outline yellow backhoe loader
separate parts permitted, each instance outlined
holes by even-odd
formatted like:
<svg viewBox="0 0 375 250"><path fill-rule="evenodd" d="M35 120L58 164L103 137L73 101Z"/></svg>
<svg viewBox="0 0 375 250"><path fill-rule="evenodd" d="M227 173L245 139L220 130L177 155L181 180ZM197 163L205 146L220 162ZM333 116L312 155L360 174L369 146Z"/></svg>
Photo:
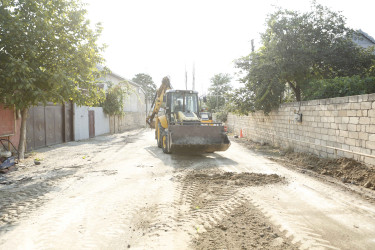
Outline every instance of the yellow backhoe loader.
<svg viewBox="0 0 375 250"><path fill-rule="evenodd" d="M208 123L202 121L199 111L198 92L191 90L173 90L168 77L164 77L162 83L155 96L150 113L146 120L150 127L155 128L155 137L158 147L162 148L164 153L181 152L195 152L202 153L227 150L230 146L230 142L224 130L224 126L220 123Z"/></svg>

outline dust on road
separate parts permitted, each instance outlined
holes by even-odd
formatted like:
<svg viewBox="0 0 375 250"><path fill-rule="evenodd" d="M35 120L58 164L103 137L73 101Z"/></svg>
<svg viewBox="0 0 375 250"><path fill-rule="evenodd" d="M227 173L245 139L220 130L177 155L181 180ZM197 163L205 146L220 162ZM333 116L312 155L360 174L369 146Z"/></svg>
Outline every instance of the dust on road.
<svg viewBox="0 0 375 250"><path fill-rule="evenodd" d="M282 166L266 158L258 152L250 151L234 142L228 151L214 154L194 155L163 154L156 144L152 130L139 129L121 134L97 137L86 141L68 143L38 150L32 154L25 166L0 177L0 249L129 249L251 249L255 248L272 249L306 249L310 248L367 249L375 247L375 209L373 205L360 197L354 196L331 183L325 183ZM41 165L34 165L33 158L41 159Z"/></svg>

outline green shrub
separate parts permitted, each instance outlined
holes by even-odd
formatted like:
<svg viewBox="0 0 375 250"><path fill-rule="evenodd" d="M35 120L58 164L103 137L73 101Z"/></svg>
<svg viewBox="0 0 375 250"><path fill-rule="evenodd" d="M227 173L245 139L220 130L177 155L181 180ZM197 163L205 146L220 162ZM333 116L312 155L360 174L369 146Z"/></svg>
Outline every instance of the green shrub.
<svg viewBox="0 0 375 250"><path fill-rule="evenodd" d="M323 99L328 98L348 96L375 93L375 77L366 77L362 78L359 76L355 76L351 77L337 77L333 79L328 79L318 80L310 82L309 87L304 93L304 99L306 100Z"/></svg>

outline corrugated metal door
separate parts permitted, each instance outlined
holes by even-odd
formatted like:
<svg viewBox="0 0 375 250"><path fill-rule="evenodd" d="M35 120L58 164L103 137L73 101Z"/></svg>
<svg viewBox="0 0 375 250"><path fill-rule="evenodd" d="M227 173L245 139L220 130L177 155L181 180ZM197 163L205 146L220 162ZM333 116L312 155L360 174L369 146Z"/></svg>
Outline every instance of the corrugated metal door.
<svg viewBox="0 0 375 250"><path fill-rule="evenodd" d="M39 106L30 108L27 123L27 150L29 151L50 145L58 144L64 142L71 141L73 133L73 126L72 103L69 103L65 105L56 105L50 104L46 106Z"/></svg>

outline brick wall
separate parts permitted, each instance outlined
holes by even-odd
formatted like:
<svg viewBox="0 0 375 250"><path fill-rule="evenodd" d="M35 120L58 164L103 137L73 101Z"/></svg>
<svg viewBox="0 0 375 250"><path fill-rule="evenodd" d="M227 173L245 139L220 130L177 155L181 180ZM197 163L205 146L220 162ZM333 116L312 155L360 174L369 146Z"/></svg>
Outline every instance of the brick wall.
<svg viewBox="0 0 375 250"><path fill-rule="evenodd" d="M20 131L21 119L15 119L14 111L13 109L5 108L1 105L0 104L0 139L8 139L8 137L1 137L3 135L13 134L9 136L10 140L13 144L14 146L18 148L19 141L20 137ZM5 143L3 144L7 145L9 144Z"/></svg>
<svg viewBox="0 0 375 250"><path fill-rule="evenodd" d="M254 141L270 143L277 146L286 147L292 147L296 151L313 153L322 157L345 157L352 158L375 166L375 158L370 156L375 156L375 94L363 95L316 100L298 103L289 103L281 105L278 110L271 112L268 116L259 111L248 116L240 116L229 114L227 124L230 131L239 135L241 128L244 136ZM295 117L298 112L302 114L302 122L296 122Z"/></svg>

